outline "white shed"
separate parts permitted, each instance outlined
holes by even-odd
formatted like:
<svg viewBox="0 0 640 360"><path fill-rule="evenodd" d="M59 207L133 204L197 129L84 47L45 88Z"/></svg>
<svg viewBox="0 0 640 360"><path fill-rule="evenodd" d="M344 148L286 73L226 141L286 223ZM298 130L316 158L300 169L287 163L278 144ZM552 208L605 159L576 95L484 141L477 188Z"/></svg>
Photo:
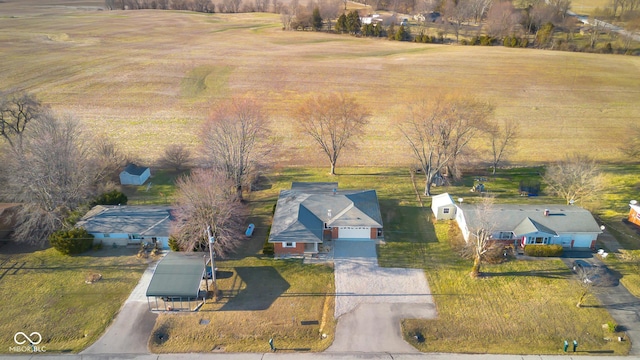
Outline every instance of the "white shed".
<svg viewBox="0 0 640 360"><path fill-rule="evenodd" d="M147 167L138 166L134 164L130 164L125 167L125 169L119 174L121 185L143 185L150 176L150 169Z"/></svg>
<svg viewBox="0 0 640 360"><path fill-rule="evenodd" d="M437 220L449 220L454 219L456 215L456 211L457 207L452 198L448 193L443 193L432 197L432 203L431 208Z"/></svg>

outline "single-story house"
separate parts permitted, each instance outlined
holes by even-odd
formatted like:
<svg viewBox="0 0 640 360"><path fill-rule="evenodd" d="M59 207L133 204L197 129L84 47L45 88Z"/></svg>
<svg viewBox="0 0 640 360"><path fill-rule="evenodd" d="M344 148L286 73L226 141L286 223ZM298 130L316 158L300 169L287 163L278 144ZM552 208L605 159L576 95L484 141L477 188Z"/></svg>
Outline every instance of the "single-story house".
<svg viewBox="0 0 640 360"><path fill-rule="evenodd" d="M170 206L143 206L117 205L113 206L103 205L96 205L75 225L84 228L95 237L94 243L102 242L106 246L114 245L118 246L135 245L143 243L148 243L152 244L159 243L162 249L169 249L168 242L170 231L170 224L173 219Z"/></svg>
<svg viewBox="0 0 640 360"><path fill-rule="evenodd" d="M275 255L294 254L298 255L319 253L319 243L321 245L325 239L356 240L368 239L372 241L383 237L383 224L377 195L375 190L338 190L338 182L316 183L294 182L290 190L281 190L277 203L268 242L274 244Z"/></svg>
<svg viewBox="0 0 640 360"><path fill-rule="evenodd" d="M128 164L123 171L119 174L121 185L143 185L150 176L150 169L147 167L138 166L134 164Z"/></svg>
<svg viewBox="0 0 640 360"><path fill-rule="evenodd" d="M492 232L492 239L511 244L523 246L533 244L558 244L566 248L595 248L596 239L602 232L599 225L589 211L578 206L562 205L532 205L496 204L481 212L478 205L460 204L457 211L456 220L465 240L468 241L474 230L484 221Z"/></svg>
<svg viewBox="0 0 640 360"><path fill-rule="evenodd" d="M433 213L437 220L450 220L455 218L456 212L457 207L452 197L448 193L445 193L433 196L432 197L432 203L431 208Z"/></svg>
<svg viewBox="0 0 640 360"><path fill-rule="evenodd" d="M201 304L205 301L206 292L200 290L200 286L205 273L205 267L202 253L194 253L170 252L157 264L146 292L148 304L150 310L158 310L171 311L182 310L193 311L198 309Z"/></svg>
<svg viewBox="0 0 640 360"><path fill-rule="evenodd" d="M629 216L628 217L628 221L638 226L640 226L640 205L637 205L637 202L633 202L629 204L630 208Z"/></svg>
<svg viewBox="0 0 640 360"><path fill-rule="evenodd" d="M9 241L13 232L16 221L16 215L20 204L16 203L0 203L0 241Z"/></svg>

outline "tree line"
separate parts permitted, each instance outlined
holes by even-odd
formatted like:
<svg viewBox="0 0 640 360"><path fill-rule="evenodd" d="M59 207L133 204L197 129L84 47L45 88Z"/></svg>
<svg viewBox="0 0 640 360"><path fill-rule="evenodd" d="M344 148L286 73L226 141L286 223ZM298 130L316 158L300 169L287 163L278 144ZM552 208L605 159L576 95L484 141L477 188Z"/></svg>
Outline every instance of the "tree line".
<svg viewBox="0 0 640 360"><path fill-rule="evenodd" d="M101 194L113 197L114 179L131 156L126 156L104 135L90 136L72 115L55 113L30 93L0 93L0 200L21 204L16 220L14 239L44 246L56 231L73 229L76 221ZM210 236L204 230L210 228L215 239L214 251L221 257L231 253L243 242L243 226L248 211L243 196L258 178L278 161L278 148L270 133L271 121L268 113L259 101L249 97L238 96L214 104L197 131L199 141L196 158L181 144L167 144L160 164L177 170L192 169L176 182L176 191L172 201L175 219L171 237L176 249L190 251L208 249ZM430 196L435 179L447 175L452 182L462 177L461 165L465 160L483 158L495 172L505 160L519 137L518 119L494 120L494 106L469 94L455 93L441 93L409 103L397 115L389 132L394 132L404 139L407 150L418 164L417 169L424 177L424 194ZM308 95L291 113L296 132L308 140L307 146L313 147L326 158L330 175L335 175L340 160L345 153L357 149L358 141L366 131L372 112L354 96L344 93ZM573 155L549 167L544 177L550 191L571 204L588 198L602 188L598 168L593 160ZM638 136L635 132L628 140L637 143Z"/></svg>

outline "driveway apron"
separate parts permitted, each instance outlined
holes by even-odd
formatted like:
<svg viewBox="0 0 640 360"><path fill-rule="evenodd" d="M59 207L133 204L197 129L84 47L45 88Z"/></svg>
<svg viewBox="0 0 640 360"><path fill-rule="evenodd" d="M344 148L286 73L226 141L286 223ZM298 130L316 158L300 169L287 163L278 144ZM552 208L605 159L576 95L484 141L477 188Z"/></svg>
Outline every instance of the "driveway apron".
<svg viewBox="0 0 640 360"><path fill-rule="evenodd" d="M384 268L378 267L375 243L370 240L337 240L334 246L334 253L336 296L335 315L338 321L334 343L327 351L332 352L379 352L414 353L418 351L402 339L400 320L407 318L435 318L436 314L435 307L423 269Z"/></svg>

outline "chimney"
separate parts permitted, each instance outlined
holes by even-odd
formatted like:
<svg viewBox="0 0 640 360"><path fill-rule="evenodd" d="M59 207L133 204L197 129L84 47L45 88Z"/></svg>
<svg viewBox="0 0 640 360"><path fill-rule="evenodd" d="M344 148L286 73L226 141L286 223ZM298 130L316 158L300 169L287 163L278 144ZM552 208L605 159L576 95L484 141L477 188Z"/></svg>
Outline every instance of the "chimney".
<svg viewBox="0 0 640 360"><path fill-rule="evenodd" d="M544 212L544 216L549 216L549 209L545 209Z"/></svg>

